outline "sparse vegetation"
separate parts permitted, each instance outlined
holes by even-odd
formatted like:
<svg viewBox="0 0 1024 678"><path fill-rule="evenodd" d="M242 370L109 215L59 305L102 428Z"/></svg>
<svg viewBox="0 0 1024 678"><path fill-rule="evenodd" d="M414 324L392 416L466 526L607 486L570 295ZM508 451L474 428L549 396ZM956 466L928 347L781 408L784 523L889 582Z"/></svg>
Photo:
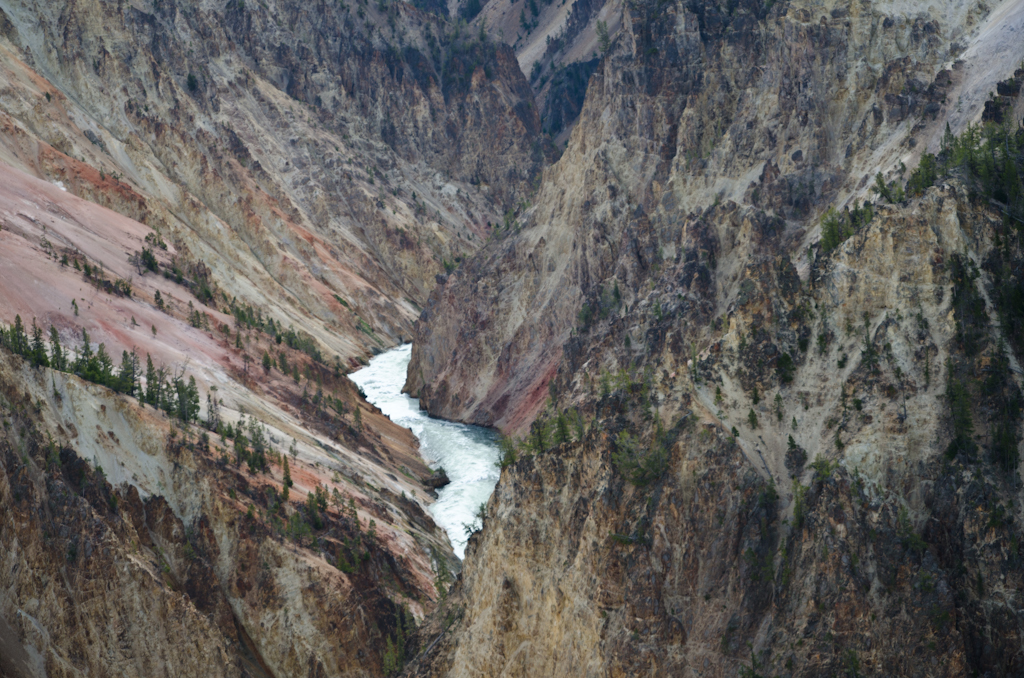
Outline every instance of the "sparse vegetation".
<svg viewBox="0 0 1024 678"><path fill-rule="evenodd" d="M626 431L621 431L615 441L615 446L612 455L612 461L617 471L633 484L639 486L644 486L657 480L664 474L668 463L668 455L660 436L656 434L655 438L649 446L645 446L633 435Z"/></svg>

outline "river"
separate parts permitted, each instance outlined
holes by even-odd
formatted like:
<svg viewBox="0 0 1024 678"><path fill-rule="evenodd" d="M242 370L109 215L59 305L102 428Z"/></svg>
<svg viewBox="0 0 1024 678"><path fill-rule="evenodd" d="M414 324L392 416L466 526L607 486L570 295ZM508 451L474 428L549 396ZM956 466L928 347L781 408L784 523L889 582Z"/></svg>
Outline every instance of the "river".
<svg viewBox="0 0 1024 678"><path fill-rule="evenodd" d="M438 491L438 498L429 509L436 523L446 530L456 555L463 557L467 538L464 525L472 522L480 504L488 500L499 478L499 470L494 466L499 454L495 433L489 429L450 422L430 417L419 408L418 400L401 393L411 355L412 344L407 344L374 357L365 368L349 375L350 379L362 388L368 401L377 407L394 422L410 429L419 440L422 456L432 468L443 467L452 482Z"/></svg>

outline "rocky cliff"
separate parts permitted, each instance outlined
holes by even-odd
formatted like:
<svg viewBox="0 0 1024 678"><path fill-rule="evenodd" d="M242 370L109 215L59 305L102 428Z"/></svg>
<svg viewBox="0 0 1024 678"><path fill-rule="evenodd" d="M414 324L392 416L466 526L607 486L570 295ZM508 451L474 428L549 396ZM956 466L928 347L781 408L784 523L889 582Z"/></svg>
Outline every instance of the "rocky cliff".
<svg viewBox="0 0 1024 678"><path fill-rule="evenodd" d="M407 661L408 675L1020 675L1024 628L1019 614L1024 251L1021 239L1024 3L771 2L503 3L228 2L0 0L0 554L0 675L396 675ZM413 436L367 404L345 375L372 352L415 338L407 386L433 414L503 429L502 477L461 565L425 511L431 501ZM518 41L506 29L527 22Z"/></svg>
<svg viewBox="0 0 1024 678"><path fill-rule="evenodd" d="M0 450L0 549L6 556L0 600L0 675L384 675L401 662L412 627L434 608L445 574L460 569L446 537L425 512L432 500L415 438L371 407L345 375L373 354L410 337L412 322L438 275L478 248L501 213L525 194L549 155L530 90L508 48L405 3L147 2L0 2L0 382L3 386ZM41 354L18 339L36 328L49 338Z"/></svg>
<svg viewBox="0 0 1024 678"><path fill-rule="evenodd" d="M4 159L14 166L145 223L211 269L225 292L267 309L281 321L308 324L318 340L349 357L380 345L359 329L360 320L390 344L405 336L437 273L476 249L506 204L511 205L538 172L546 153L530 89L506 46L459 31L440 18L403 3L350 6L338 3L230 3L220 6L162 1L137 3L3 3L3 60L7 84L0 106L5 115Z"/></svg>
<svg viewBox="0 0 1024 678"><path fill-rule="evenodd" d="M888 3L698 3L631 4L619 35L593 77L567 152L550 168L527 214L439 285L418 321L408 386L437 415L497 425L517 439L506 444L502 476L442 623L423 631L435 644L408 671L413 675L992 675L1020 674L1022 631L1019 614L1021 393L1019 340L1021 269L1020 100L1021 3L949 7L929 13ZM992 156L1007 182L1002 190L979 179L973 157L983 135L967 124L1003 115L1006 150Z"/></svg>
<svg viewBox="0 0 1024 678"><path fill-rule="evenodd" d="M613 279L633 285L661 260L676 257L688 244L679 240L679 223L691 210L728 200L751 205L783 219L790 252L798 253L818 237L811 225L829 203L841 204L866 195L870 176L918 156L922 147L937 143L948 118L957 132L1020 59L1001 55L1002 72L990 63L978 65L984 76L971 78L976 69L960 64L946 72L952 41L963 37L964 27L978 22L982 8L963 5L946 15L889 16L883 6L849 10L841 4L819 10L791 4L739 5L730 13L714 5L639 5L627 17L628 28L594 75L578 127L563 158L548 170L532 206L519 222L437 288L418 324L408 389L421 395L428 409L441 416L518 430L544 401L545 388L586 298ZM744 269L743 256L718 258L736 276ZM983 58L992 60L999 47L993 43ZM730 291L715 301L724 311Z"/></svg>
<svg viewBox="0 0 1024 678"><path fill-rule="evenodd" d="M204 436L105 388L6 356L0 358L3 429L0 450L0 538L5 556L0 601L0 673L11 677L102 675L382 675L386 646L404 633L435 599L431 556L452 558L445 538L422 513L371 496L369 476L360 484L366 494L353 492L352 471L342 466L348 480L330 480L330 467L338 468L336 456L292 458L293 498L326 485L345 488L344 502L325 510L311 532L302 509L287 509L279 473L251 474L230 464ZM367 416L366 426L381 426L377 418ZM372 517L380 527L366 527Z"/></svg>

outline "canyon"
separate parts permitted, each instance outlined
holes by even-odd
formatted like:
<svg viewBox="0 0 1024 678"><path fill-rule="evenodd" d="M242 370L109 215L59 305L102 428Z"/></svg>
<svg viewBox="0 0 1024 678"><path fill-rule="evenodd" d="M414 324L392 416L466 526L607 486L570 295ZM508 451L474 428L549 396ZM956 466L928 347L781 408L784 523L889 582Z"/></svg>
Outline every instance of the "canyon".
<svg viewBox="0 0 1024 678"><path fill-rule="evenodd" d="M0 0L0 552L0 676L158 675L311 676L842 675L1024 675L1020 464L1024 346L1024 2L741 0L350 2L130 0ZM500 431L497 487L468 526L464 559L430 513L445 474L426 465L415 433L377 408L349 375L383 351L412 342L404 390L431 416Z"/></svg>

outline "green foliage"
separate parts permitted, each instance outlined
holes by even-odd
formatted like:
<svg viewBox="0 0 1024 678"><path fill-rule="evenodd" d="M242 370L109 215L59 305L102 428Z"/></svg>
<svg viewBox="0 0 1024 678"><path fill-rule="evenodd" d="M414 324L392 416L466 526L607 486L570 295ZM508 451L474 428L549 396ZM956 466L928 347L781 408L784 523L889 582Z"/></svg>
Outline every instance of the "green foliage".
<svg viewBox="0 0 1024 678"><path fill-rule="evenodd" d="M158 263L152 249L144 247L143 248L139 257L139 261L141 268L148 270L154 273L158 271Z"/></svg>
<svg viewBox="0 0 1024 678"><path fill-rule="evenodd" d="M532 449L534 454L543 454L548 448L548 432L549 426L548 421L538 418L531 426L528 443Z"/></svg>
<svg viewBox="0 0 1024 678"><path fill-rule="evenodd" d="M505 436L501 436L498 441L498 445L501 455L495 464L498 468L502 470L515 463L518 459L517 452L517 444L511 437Z"/></svg>
<svg viewBox="0 0 1024 678"><path fill-rule="evenodd" d="M854 206L853 210L845 209L841 214L831 206L822 217L821 226L821 247L823 253L829 253L850 237L858 230L868 224L873 219L873 210L869 202L865 201L861 208Z"/></svg>
<svg viewBox="0 0 1024 678"><path fill-rule="evenodd" d="M794 523L795 527L799 528L803 527L806 517L806 495L809 488L796 481L793 486L794 506Z"/></svg>
<svg viewBox="0 0 1024 678"><path fill-rule="evenodd" d="M610 46L610 39L607 24L605 21L597 20L596 29L600 51L602 55L607 52Z"/></svg>
<svg viewBox="0 0 1024 678"><path fill-rule="evenodd" d="M1005 215L1019 221L1024 215L1024 140L1024 129L1009 124L1003 125L988 123L983 126L969 125L957 138L949 133L948 126L938 158L937 175L956 175L964 180L972 192L1000 204Z"/></svg>
<svg viewBox="0 0 1024 678"><path fill-rule="evenodd" d="M815 472L814 481L822 481L827 480L838 467L839 464L819 455L815 459L811 464Z"/></svg>
<svg viewBox="0 0 1024 678"><path fill-rule="evenodd" d="M35 367L50 367L50 362L43 338L43 332L41 328L36 325L35 317L33 318L32 325L32 339L28 349L27 356Z"/></svg>
<svg viewBox="0 0 1024 678"><path fill-rule="evenodd" d="M792 382L795 371L795 364L791 357L788 353L783 353L777 360L777 369L780 379L783 384L788 384Z"/></svg>
<svg viewBox="0 0 1024 678"><path fill-rule="evenodd" d="M302 513L297 512L290 515L286 528L286 535L293 540L299 542L310 536L312 532L309 525L304 521Z"/></svg>
<svg viewBox="0 0 1024 678"><path fill-rule="evenodd" d="M407 650L406 644L409 637L415 630L415 620L403 605L396 616L395 632L387 637L384 652L382 658L383 669L386 676L392 676L398 674L405 665Z"/></svg>
<svg viewBox="0 0 1024 678"><path fill-rule="evenodd" d="M905 193L903 187L896 181L886 183L881 172L877 172L875 179L875 183L872 187L872 191L891 204L902 203L905 199Z"/></svg>
<svg viewBox="0 0 1024 678"><path fill-rule="evenodd" d="M897 534L905 548L919 555L927 548L927 544L921 535L914 531L909 517L909 513L906 507L901 507L898 516Z"/></svg>
<svg viewBox="0 0 1024 678"><path fill-rule="evenodd" d="M318 483L312 492L308 492L306 503L304 508L310 524L316 530L322 529L324 526L323 514L327 511L328 499L328 494L325 487Z"/></svg>
<svg viewBox="0 0 1024 678"><path fill-rule="evenodd" d="M467 537L478 531L483 529L484 524L487 518L487 513L486 502L480 504L474 516L473 520L469 523L464 523L463 528Z"/></svg>
<svg viewBox="0 0 1024 678"><path fill-rule="evenodd" d="M132 396L141 391L139 384L139 359L135 352L122 351L120 367L115 370L113 361L102 342L94 352L87 331L83 329L81 349L72 361L66 350L62 347L59 334L55 327L49 326L49 352L44 338L44 331L33 321L30 340L19 315L9 328L0 327L0 345L30 361L34 367L49 367L59 371L73 373L86 380ZM193 391L186 389L185 396L191 398ZM193 400L187 399L185 403L189 406ZM192 409L187 408L187 414L192 415ZM195 400L199 396L195 390ZM179 382L183 375L178 375Z"/></svg>
<svg viewBox="0 0 1024 678"><path fill-rule="evenodd" d="M759 424L756 414L752 408L751 408L748 413L747 417L749 426L753 429L758 428Z"/></svg>
<svg viewBox="0 0 1024 678"><path fill-rule="evenodd" d="M915 197L923 195L927 188L933 186L939 175L939 167L936 156L928 153L924 153L917 168L913 170L907 183L906 192L911 197Z"/></svg>
<svg viewBox="0 0 1024 678"><path fill-rule="evenodd" d="M980 274L977 268L971 260L955 253L949 259L947 266L953 287L952 307L957 325L957 337L960 347L968 358L977 355L982 348L989 322L985 301L978 291L976 282Z"/></svg>
<svg viewBox="0 0 1024 678"><path fill-rule="evenodd" d="M555 440L558 445L566 444L571 441L571 436L569 428L569 421L566 413L562 410L555 419Z"/></svg>
<svg viewBox="0 0 1024 678"><path fill-rule="evenodd" d="M842 231L842 225L839 216L834 207L830 207L826 212L821 221L821 247L824 252L829 252L839 245L847 237Z"/></svg>
<svg viewBox="0 0 1024 678"><path fill-rule="evenodd" d="M251 446L246 459L250 473L256 473L268 471L267 451L268 447L263 425L251 416L248 423L248 429L249 433L248 440ZM244 439L246 436L239 436Z"/></svg>
<svg viewBox="0 0 1024 678"><path fill-rule="evenodd" d="M616 439L614 451L612 453L612 462L615 467L628 481L637 486L645 486L660 479L667 468L668 462L668 456L663 441L656 435L650 446L644 447L635 436L626 431L621 431Z"/></svg>
<svg viewBox="0 0 1024 678"><path fill-rule="evenodd" d="M964 379L958 377L954 369L952 360L947 360L947 388L946 395L950 408L953 437L945 452L946 458L951 460L960 454L968 459L972 458L977 448L973 438L974 430L973 418L971 411L971 399L967 384Z"/></svg>
<svg viewBox="0 0 1024 678"><path fill-rule="evenodd" d="M769 509L775 506L779 500L779 496L775 484L774 480L772 478L758 494L757 502L759 509Z"/></svg>

